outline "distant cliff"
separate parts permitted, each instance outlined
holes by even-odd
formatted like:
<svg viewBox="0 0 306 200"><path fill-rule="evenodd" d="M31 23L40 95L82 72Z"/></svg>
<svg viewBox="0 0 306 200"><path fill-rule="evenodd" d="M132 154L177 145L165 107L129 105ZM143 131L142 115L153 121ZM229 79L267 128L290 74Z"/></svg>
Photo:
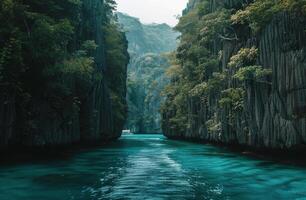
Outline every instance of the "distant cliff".
<svg viewBox="0 0 306 200"><path fill-rule="evenodd" d="M120 137L126 116L126 77L127 65L129 58L127 50L127 42L123 33L118 30L113 12L114 3L110 1L90 0L72 1L68 0L56 1L40 1L32 0L24 2L14 1L0 1L0 18L3 23L0 26L0 127L0 147L22 146L41 147L72 144L74 143L107 141Z"/></svg>
<svg viewBox="0 0 306 200"><path fill-rule="evenodd" d="M167 83L165 75L165 71L169 66L167 56L163 54L176 50L177 44L177 38L179 34L166 24L154 24L144 25L136 18L120 13L118 13L119 21L126 33L129 44L129 52L131 57L128 69L128 97L129 113L126 127L136 133L161 133L161 118L159 112L160 103L161 101L160 94L163 88Z"/></svg>
<svg viewBox="0 0 306 200"><path fill-rule="evenodd" d="M136 56L142 55L148 53L154 53L158 54L172 51L176 49L178 41L177 40L179 33L173 30L169 25L165 24L142 24L137 18L121 13L117 13L119 21L123 28L126 33L127 38L129 42L129 48L128 50L132 56L133 55L136 54Z"/></svg>
<svg viewBox="0 0 306 200"><path fill-rule="evenodd" d="M182 39L177 51L175 61L177 65L172 67L171 83L165 91L167 99L162 108L163 119L162 124L165 135L171 138L200 139L205 141L229 144L237 144L260 148L286 149L296 147L303 147L306 142L306 93L305 88L306 66L305 1L282 1L260 0L254 2L239 0L198 0L190 2L177 28L182 34Z"/></svg>

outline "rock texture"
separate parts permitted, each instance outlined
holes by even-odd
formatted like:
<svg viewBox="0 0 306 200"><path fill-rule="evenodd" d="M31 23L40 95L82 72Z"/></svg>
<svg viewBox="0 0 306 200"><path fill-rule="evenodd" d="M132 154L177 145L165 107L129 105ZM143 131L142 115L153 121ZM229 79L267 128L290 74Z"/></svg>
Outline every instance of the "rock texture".
<svg viewBox="0 0 306 200"><path fill-rule="evenodd" d="M128 68L128 91L127 95L128 105L128 117L126 125L126 129L128 129L135 133L161 133L161 117L159 111L161 99L160 94L168 79L165 76L165 72L169 65L166 56L164 54L176 50L179 33L175 31L167 24L151 24L147 25L143 24L136 18L118 12L119 21L126 34L129 45L128 50L131 58Z"/></svg>
<svg viewBox="0 0 306 200"><path fill-rule="evenodd" d="M119 138L123 128L124 120L117 119L112 108L113 100L111 97L110 85L115 83L110 83L106 76L100 79L94 80L86 85L79 85L78 77L69 76L58 77L61 82L65 82L71 86L73 95L71 96L59 105L55 101L38 96L33 96L30 103L28 103L26 112L19 105L17 97L13 95L14 88L7 88L1 85L0 106L0 148L6 148L14 146L41 147L46 147L86 142L98 142L107 141ZM84 0L81 9L79 17L81 22L78 26L75 37L75 44L82 40L94 40L98 47L92 54L95 62L95 69L101 76L105 76L107 69L106 51L105 42L104 31L101 27L105 22L106 13L103 0ZM125 71L122 76L126 78L126 71L127 63L124 64ZM81 88L85 89L88 92L80 94ZM127 50L127 42L125 39L123 42ZM119 85L118 87L126 88L124 79L124 85ZM125 98L125 93L121 95L121 98ZM74 96L79 97L76 100Z"/></svg>
<svg viewBox="0 0 306 200"><path fill-rule="evenodd" d="M181 132L168 126L172 113L164 113L163 120L164 118L163 128L165 135L171 138L201 139L205 141L229 144L236 144L259 148L286 149L304 146L306 143L306 55L306 37L304 29L305 25L305 21L294 14L284 13L278 13L272 20L257 36L249 36L244 40L224 42L217 47L217 51L223 50L223 57L220 66L223 70L227 67L230 58L242 47L257 46L259 54L257 60L257 64L272 70L272 77L267 83L263 82L250 81L246 83L246 92L244 100L244 112L234 116L234 120L228 121L228 110L218 106L219 99L211 96L208 100L204 102L197 98L188 97L188 127ZM213 130L208 130L207 121L215 121L217 129ZM186 12L196 5L196 1L191 1ZM223 1L228 6L233 6L235 1ZM210 4L213 11L216 1L212 0ZM234 122L234 124L228 124Z"/></svg>

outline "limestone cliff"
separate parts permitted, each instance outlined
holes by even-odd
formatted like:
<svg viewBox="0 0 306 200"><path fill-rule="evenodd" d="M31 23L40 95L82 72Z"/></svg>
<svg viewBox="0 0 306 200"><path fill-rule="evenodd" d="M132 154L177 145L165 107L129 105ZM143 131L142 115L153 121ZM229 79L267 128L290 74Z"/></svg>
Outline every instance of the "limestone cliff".
<svg viewBox="0 0 306 200"><path fill-rule="evenodd" d="M169 65L165 54L169 52L174 51L177 46L177 38L180 34L175 31L167 24L143 24L136 18L118 12L119 21L126 34L129 45L128 50L131 58L128 68L128 91L127 95L128 105L128 117L126 127L128 129L135 133L161 133L161 117L159 111L160 103L161 101L160 94L167 81L165 76L165 72Z"/></svg>
<svg viewBox="0 0 306 200"><path fill-rule="evenodd" d="M15 28L20 30L20 35L24 33L28 38L25 42L35 47L35 41L40 41L44 44L48 44L50 38L35 38L35 31L41 31L46 26L54 27L47 30L53 35L57 34L50 32L58 29L60 33L59 40L65 40L65 33L69 31L69 36L65 42L59 43L53 40L55 46L59 46L54 50L50 50L50 56L55 51L63 49L63 59L58 56L49 60L34 59L39 54L31 51L25 51L26 45L21 47L27 57L22 58L23 63L18 65L26 67L18 78L19 86L7 81L7 87L1 85L0 110L0 147L22 146L39 147L74 144L72 143L109 141L120 137L126 114L126 75L128 59L127 44L124 34L118 31L112 12L112 5L102 0L85 0L81 1L70 1L37 3L36 1L29 1L25 11L18 11L26 13L34 13L21 24L17 23L19 15L12 17L12 21L16 21ZM111 56L117 56L110 51L120 52L121 60L114 60ZM48 47L44 49L36 49L41 52L41 57L49 56L43 53ZM57 65L68 66L66 70L58 70ZM111 35L116 41L106 39ZM42 71L38 71L39 68L47 68ZM26 23L27 32L23 29ZM36 15L41 17L36 19ZM75 68L80 65L80 69ZM115 74L112 70L117 70ZM62 25L63 20L66 24ZM46 21L38 21L46 19ZM9 29L3 25L5 29Z"/></svg>
<svg viewBox="0 0 306 200"><path fill-rule="evenodd" d="M185 95L186 99L182 111L177 108L164 108L163 113L163 128L165 135L171 138L199 139L210 142L229 144L236 144L259 148L265 147L275 149L285 149L304 146L306 142L306 97L305 82L306 70L305 49L306 45L305 18L296 11L282 10L265 19L265 24L261 25L259 31L253 31L244 24L240 25L230 24L230 28L225 26L214 34L209 46L205 46L217 60L215 71L209 71L205 68L207 75L201 83L204 88L201 95L193 95L189 93ZM241 49L251 49L252 47L258 51L253 65L261 66L263 72L272 71L267 76L259 78L246 78L241 83L229 75L237 69L231 68L231 64L241 56ZM209 1L198 1L199 4L204 3L208 12L201 20L212 22L210 14L222 13L223 17L229 12L223 8L230 9L244 8L248 2L227 0L219 1L213 0ZM186 126L180 127L176 123L178 112L184 112ZM185 14L202 9L198 6L190 6ZM236 92L226 96L231 91L239 91L242 87L241 100ZM169 94L165 106L171 106L171 98ZM202 37L210 33L202 27ZM250 71L255 67L243 68ZM194 0L188 5L196 5ZM208 90L211 85L214 91ZM261 15L266 16L263 9ZM248 71L249 75L254 74ZM273 2L264 1L272 4Z"/></svg>

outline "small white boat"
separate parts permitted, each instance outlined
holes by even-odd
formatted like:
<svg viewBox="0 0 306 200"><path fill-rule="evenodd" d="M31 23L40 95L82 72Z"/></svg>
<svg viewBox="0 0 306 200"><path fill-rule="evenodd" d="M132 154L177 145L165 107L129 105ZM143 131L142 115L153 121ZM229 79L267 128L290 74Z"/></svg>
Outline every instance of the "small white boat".
<svg viewBox="0 0 306 200"><path fill-rule="evenodd" d="M127 135L134 134L130 131L132 130L124 130L123 129L122 134Z"/></svg>

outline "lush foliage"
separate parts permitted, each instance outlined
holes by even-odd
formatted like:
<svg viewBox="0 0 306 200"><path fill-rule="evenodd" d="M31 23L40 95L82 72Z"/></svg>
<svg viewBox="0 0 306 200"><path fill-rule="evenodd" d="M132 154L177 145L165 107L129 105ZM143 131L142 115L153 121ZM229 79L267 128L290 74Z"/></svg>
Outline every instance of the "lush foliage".
<svg viewBox="0 0 306 200"><path fill-rule="evenodd" d="M177 45L177 38L179 34L166 24L148 24L150 25L141 24L138 19L124 14L119 13L118 16L123 29L126 31L127 38L129 42L129 54L131 55L131 59L128 70L128 82L127 89L128 93L127 97L128 103L128 119L126 124L126 128L131 130L136 133L161 133L161 117L159 111L161 100L160 94L165 85L168 83L165 76L165 72L169 66L167 57L164 53L174 51Z"/></svg>
<svg viewBox="0 0 306 200"><path fill-rule="evenodd" d="M157 54L146 54L140 57L133 62L135 70L130 72L128 76L128 94L129 116L126 126L136 133L161 133L161 128L160 124L161 118L159 113L159 109L161 100L161 92L164 87L167 83L167 79L164 75L166 70L169 65L166 56L162 56Z"/></svg>
<svg viewBox="0 0 306 200"><path fill-rule="evenodd" d="M126 33L129 43L129 52L131 56L137 57L147 53L155 53L157 54L174 51L177 46L177 38L179 35L179 33L174 31L169 25L165 24L142 24L137 18L126 15L127 14L118 13L118 19L123 29Z"/></svg>
<svg viewBox="0 0 306 200"><path fill-rule="evenodd" d="M238 11L237 10L236 14L232 15L231 19L234 24L248 24L253 31L256 32L260 31L268 22L270 22L273 16L278 13L287 11L288 12L292 12L297 13L297 15L306 15L306 0L276 0L278 1L272 0L257 0Z"/></svg>
<svg viewBox="0 0 306 200"><path fill-rule="evenodd" d="M102 19L99 29L103 32L98 39L90 26L92 22L88 18L83 0L50 0L46 1L34 0L23 1L19 0L2 0L0 4L0 18L1 22L0 29L0 85L2 94L17 96L20 111L25 115L23 121L33 119L32 109L33 103L38 101L45 102L60 113L66 105L73 105L78 108L88 97L90 91L102 80L107 83L112 95L115 113L121 121L126 117L125 94L126 65L128 61L127 46L124 35L118 29L113 12L116 5L113 0L107 0L101 3Z"/></svg>
<svg viewBox="0 0 306 200"><path fill-rule="evenodd" d="M279 1L269 0L243 1L217 1L213 3L208 0L198 0L195 7L188 8L183 16L181 17L176 29L182 33L181 41L176 53L176 56L171 59L173 64L169 69L167 74L172 81L163 92L166 98L161 110L163 117L163 126L165 131L170 132L174 132L178 135L186 133L189 127L194 126L194 121L203 120L205 121L207 131L211 133L220 133L222 127L228 127L230 130L236 119L238 119L245 108L246 89L249 84L265 84L270 85L270 77L272 73L271 69L258 65L259 51L256 45L245 40L253 34L256 34L268 24L277 13L284 12L299 12L304 13L305 1L290 1L283 0ZM241 49L232 49L234 45Z"/></svg>

